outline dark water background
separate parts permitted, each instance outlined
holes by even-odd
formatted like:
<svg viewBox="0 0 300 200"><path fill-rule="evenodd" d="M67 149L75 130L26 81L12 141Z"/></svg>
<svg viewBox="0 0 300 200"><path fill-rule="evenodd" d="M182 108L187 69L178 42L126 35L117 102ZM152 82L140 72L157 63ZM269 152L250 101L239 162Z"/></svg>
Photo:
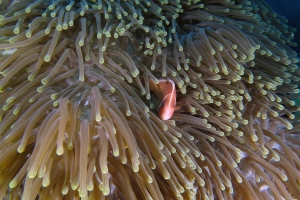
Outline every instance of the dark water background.
<svg viewBox="0 0 300 200"><path fill-rule="evenodd" d="M299 58L300 56L300 0L265 0L271 7L275 12L283 16L288 19L288 25L297 29L297 32L295 33L293 42L299 44L295 47L291 47L297 52ZM294 99L296 103L296 105L300 106L300 98L296 99ZM296 119L300 119L300 112L298 112L294 115L296 115Z"/></svg>
<svg viewBox="0 0 300 200"><path fill-rule="evenodd" d="M298 44L296 47L291 47L298 53L298 57L300 57L300 0L265 0L265 2L267 2L275 12L283 16L289 20L288 25L290 25L292 27L297 28L297 32L295 33L295 37L293 41L294 42Z"/></svg>

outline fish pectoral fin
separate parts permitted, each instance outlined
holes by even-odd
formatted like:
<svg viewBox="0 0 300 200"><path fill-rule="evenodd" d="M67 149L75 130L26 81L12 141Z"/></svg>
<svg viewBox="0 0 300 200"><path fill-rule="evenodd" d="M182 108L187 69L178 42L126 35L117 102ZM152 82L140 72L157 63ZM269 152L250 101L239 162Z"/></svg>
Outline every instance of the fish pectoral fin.
<svg viewBox="0 0 300 200"><path fill-rule="evenodd" d="M189 102L179 101L181 102L177 102L174 109L176 110L180 110L182 107L187 105L188 103Z"/></svg>

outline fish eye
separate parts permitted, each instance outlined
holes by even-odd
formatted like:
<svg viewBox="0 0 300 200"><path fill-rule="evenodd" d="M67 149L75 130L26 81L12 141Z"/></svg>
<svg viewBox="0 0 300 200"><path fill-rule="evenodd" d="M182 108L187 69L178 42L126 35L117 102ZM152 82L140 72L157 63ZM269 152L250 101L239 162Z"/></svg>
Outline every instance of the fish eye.
<svg viewBox="0 0 300 200"><path fill-rule="evenodd" d="M164 108L164 101L162 101L159 106L159 110L161 108Z"/></svg>

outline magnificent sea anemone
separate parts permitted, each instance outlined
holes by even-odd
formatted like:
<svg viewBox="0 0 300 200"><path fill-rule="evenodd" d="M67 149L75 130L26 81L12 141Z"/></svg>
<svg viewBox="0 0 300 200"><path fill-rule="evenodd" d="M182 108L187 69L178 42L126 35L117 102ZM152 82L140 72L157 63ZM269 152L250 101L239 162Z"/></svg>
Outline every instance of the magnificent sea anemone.
<svg viewBox="0 0 300 200"><path fill-rule="evenodd" d="M8 3L1 0L0 5L0 169L0 199L125 199L129 200L140 199L287 199L300 198L300 159L299 120L296 114L300 109L295 102L299 96L299 74L297 54L291 49L294 29L286 25L287 19L276 14L263 0L105 0L21 0ZM158 85L160 78L167 78L176 84L177 103L172 119L162 120L158 114L159 99L149 86L151 81Z"/></svg>

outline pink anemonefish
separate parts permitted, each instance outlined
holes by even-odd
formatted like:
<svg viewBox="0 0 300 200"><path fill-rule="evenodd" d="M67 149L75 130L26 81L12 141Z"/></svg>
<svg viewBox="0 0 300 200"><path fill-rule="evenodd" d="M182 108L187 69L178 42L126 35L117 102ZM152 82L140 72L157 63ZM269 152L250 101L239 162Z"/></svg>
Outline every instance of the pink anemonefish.
<svg viewBox="0 0 300 200"><path fill-rule="evenodd" d="M158 113L159 117L163 120L169 120L172 116L174 113L176 105L176 86L173 80L172 80L168 78L160 78L158 84L155 84L153 80L149 81L150 90L153 91L158 98L160 103L158 109Z"/></svg>

